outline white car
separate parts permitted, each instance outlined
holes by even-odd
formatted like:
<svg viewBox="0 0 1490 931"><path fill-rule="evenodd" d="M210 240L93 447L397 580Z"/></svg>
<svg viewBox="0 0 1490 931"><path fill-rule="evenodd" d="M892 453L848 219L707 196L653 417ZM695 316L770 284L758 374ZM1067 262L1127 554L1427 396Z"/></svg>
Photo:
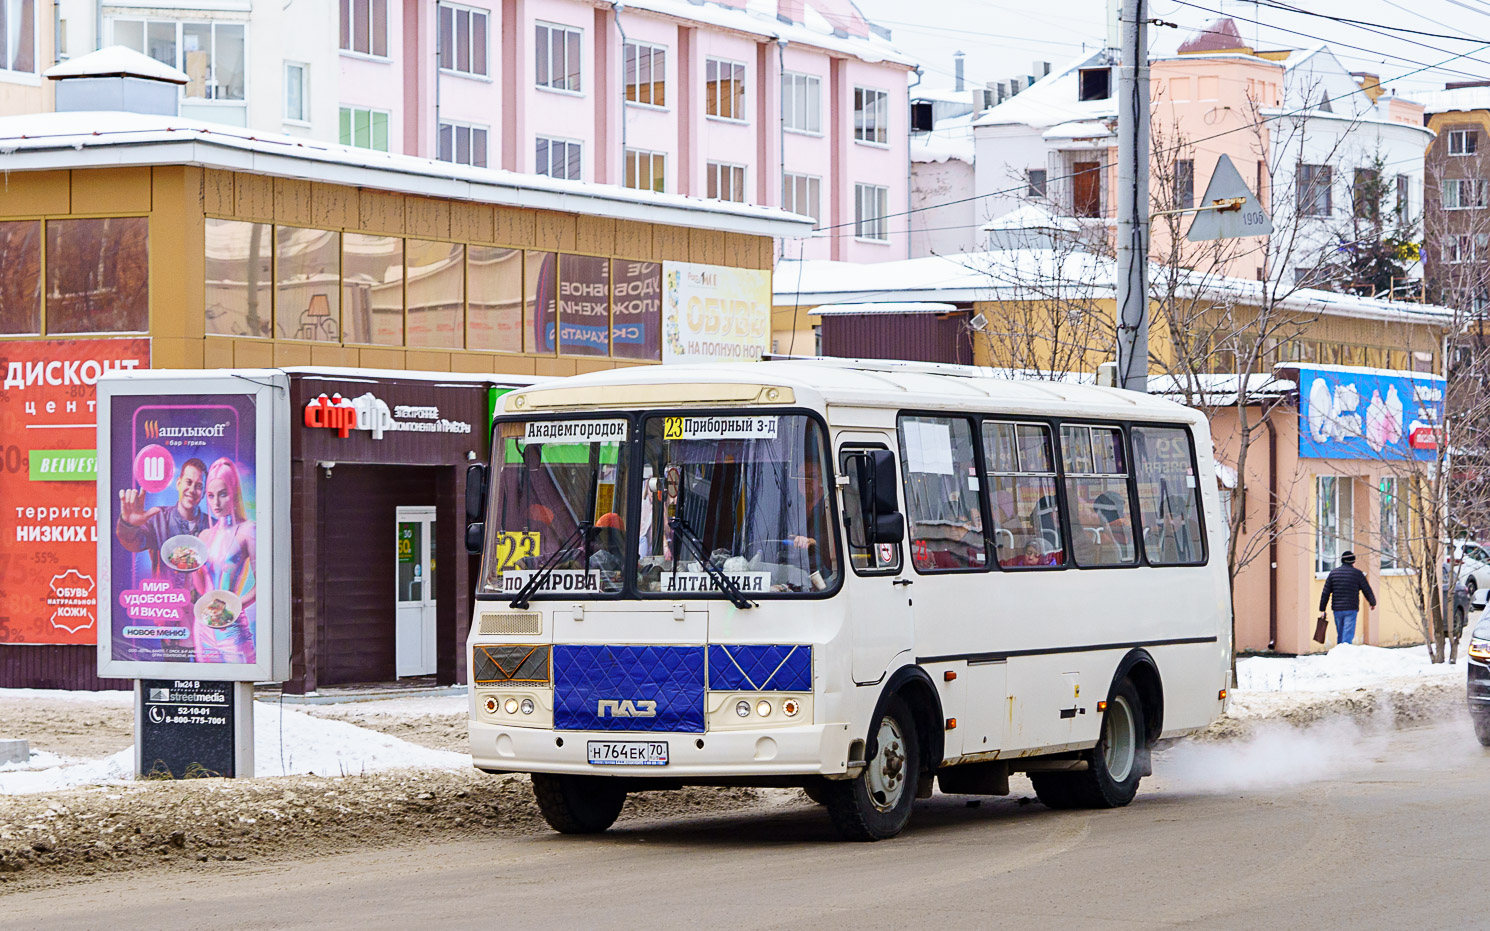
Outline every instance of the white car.
<svg viewBox="0 0 1490 931"><path fill-rule="evenodd" d="M1453 553L1456 581L1463 583L1471 596L1481 587L1490 586L1490 551L1480 544L1466 540L1455 541Z"/></svg>

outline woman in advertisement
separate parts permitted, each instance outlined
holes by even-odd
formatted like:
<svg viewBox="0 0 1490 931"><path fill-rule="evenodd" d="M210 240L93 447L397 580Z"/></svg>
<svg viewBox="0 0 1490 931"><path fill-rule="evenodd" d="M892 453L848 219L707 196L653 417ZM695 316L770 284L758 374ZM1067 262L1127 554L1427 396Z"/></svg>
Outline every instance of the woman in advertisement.
<svg viewBox="0 0 1490 931"><path fill-rule="evenodd" d="M216 460L207 471L206 494L210 525L200 536L207 549L206 563L193 577L197 622L194 628L193 642L198 662L251 663L256 662L254 637L256 564L256 523L247 516L240 475L235 462L225 457Z"/></svg>

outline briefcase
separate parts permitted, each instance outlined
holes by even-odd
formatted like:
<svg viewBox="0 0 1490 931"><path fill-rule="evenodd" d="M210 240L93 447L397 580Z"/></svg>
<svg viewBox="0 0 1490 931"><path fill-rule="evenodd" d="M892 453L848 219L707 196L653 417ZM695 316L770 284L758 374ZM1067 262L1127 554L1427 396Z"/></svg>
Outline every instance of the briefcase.
<svg viewBox="0 0 1490 931"><path fill-rule="evenodd" d="M1317 619L1313 636L1313 640L1321 644L1326 643L1327 631L1327 624L1325 614L1320 614Z"/></svg>

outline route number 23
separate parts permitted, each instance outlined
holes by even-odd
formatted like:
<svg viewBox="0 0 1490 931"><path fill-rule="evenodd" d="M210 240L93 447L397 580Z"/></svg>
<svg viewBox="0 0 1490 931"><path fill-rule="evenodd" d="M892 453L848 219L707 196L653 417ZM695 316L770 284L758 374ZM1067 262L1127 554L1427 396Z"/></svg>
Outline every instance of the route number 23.
<svg viewBox="0 0 1490 931"><path fill-rule="evenodd" d="M520 568L522 559L539 557L541 550L541 532L508 532L504 531L498 535L495 545L496 567L498 572Z"/></svg>

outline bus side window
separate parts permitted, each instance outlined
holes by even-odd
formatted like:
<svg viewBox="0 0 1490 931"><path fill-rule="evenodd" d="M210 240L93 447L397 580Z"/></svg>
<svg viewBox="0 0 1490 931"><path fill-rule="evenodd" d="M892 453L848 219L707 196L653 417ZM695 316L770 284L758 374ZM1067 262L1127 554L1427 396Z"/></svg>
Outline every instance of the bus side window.
<svg viewBox="0 0 1490 931"><path fill-rule="evenodd" d="M1073 538L1071 547L1076 565L1084 567L1135 565L1137 560L1127 480L1127 460L1122 431L1114 427L1062 424L1061 429L1062 458Z"/></svg>
<svg viewBox="0 0 1490 931"><path fill-rule="evenodd" d="M863 539L861 529L859 533L849 532L845 534L848 545L851 564L856 574L879 573L893 574L901 569L901 548L899 544L883 543L860 546L854 544L855 537ZM843 517L845 528L862 528L861 493L859 469L852 467L851 461L857 453L862 453L867 447L845 449L840 451L840 473L848 478L848 483L844 485L841 497Z"/></svg>
<svg viewBox="0 0 1490 931"><path fill-rule="evenodd" d="M920 572L987 569L987 558L982 526L981 477L977 471L971 422L963 418L915 416L901 416L899 420L900 451L905 484L905 504L913 566Z"/></svg>
<svg viewBox="0 0 1490 931"><path fill-rule="evenodd" d="M1065 562L1065 550L1059 516L1055 465L1049 428L1042 424L999 422L986 421L982 424L986 466L989 473L989 490L996 557L1001 568L1015 569L1062 566Z"/></svg>
<svg viewBox="0 0 1490 931"><path fill-rule="evenodd" d="M1135 472L1138 486L1138 499L1146 554L1151 565L1167 565L1201 563L1205 561L1205 545L1201 527L1199 486L1193 466L1192 445L1188 431L1182 428L1134 426L1132 430Z"/></svg>

